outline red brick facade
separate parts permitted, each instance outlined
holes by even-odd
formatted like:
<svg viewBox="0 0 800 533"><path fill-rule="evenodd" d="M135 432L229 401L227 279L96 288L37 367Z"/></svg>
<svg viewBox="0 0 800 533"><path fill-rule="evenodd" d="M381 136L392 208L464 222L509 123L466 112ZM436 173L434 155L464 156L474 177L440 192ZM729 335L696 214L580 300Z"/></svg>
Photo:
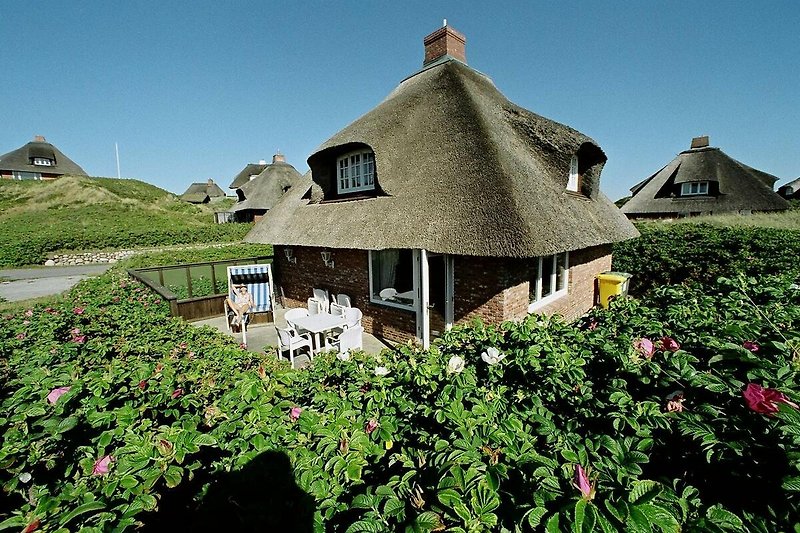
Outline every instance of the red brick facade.
<svg viewBox="0 0 800 533"><path fill-rule="evenodd" d="M303 247L292 247L295 263L287 262L283 247L275 246L275 263L276 291L283 296L283 305L287 307L305 307L314 287L326 289L333 294L344 293L350 296L354 307L361 309L364 315L362 322L366 332L392 341L403 342L416 337L416 314L412 311L371 303L369 296L369 255L366 250L340 249L332 250L333 269L324 265L319 248ZM529 282L536 268L537 261L465 256L455 256L454 261L454 318L456 324L466 323L477 317L487 323L498 323L504 320L521 320L528 314L529 298ZM535 311L546 314L560 314L571 320L580 316L593 306L595 298L595 275L611 268L611 245L605 245L572 252L568 256L570 265L568 294Z"/></svg>

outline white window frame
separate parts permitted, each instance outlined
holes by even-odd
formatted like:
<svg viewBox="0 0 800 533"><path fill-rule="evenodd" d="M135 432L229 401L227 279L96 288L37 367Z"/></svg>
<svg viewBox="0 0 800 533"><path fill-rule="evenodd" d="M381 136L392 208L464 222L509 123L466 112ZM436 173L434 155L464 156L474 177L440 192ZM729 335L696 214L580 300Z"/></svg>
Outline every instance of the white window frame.
<svg viewBox="0 0 800 533"><path fill-rule="evenodd" d="M681 184L681 196L691 196L708 195L709 185L709 181L702 181L698 182L686 182Z"/></svg>
<svg viewBox="0 0 800 533"><path fill-rule="evenodd" d="M344 194L362 191L374 190L375 186L375 162L374 153L370 148L346 153L336 159L336 178L337 190L339 194Z"/></svg>
<svg viewBox="0 0 800 533"><path fill-rule="evenodd" d="M573 155L570 161L570 166L569 177L567 186L567 190L574 192L579 192L579 182L578 163L578 159L577 155Z"/></svg>
<svg viewBox="0 0 800 533"><path fill-rule="evenodd" d="M533 312L567 295L568 294L570 269L569 258L569 252L563 252L561 253L537 258L537 278L529 282L535 284L534 290L529 290L529 294L535 294L528 308L528 313ZM544 280L542 280L543 261L553 261L553 267L549 281L552 293L542 298L542 285ZM563 255L564 259L564 269L562 277L562 282L560 287L556 286L558 277L557 264L558 266L557 257Z"/></svg>
<svg viewBox="0 0 800 533"><path fill-rule="evenodd" d="M33 164L36 166L53 166L53 163L51 159L40 157L34 157L33 160Z"/></svg>
<svg viewBox="0 0 800 533"><path fill-rule="evenodd" d="M416 249L412 251L413 284L414 299L410 304L405 304L377 298L373 294L373 253L378 253L382 250L369 250L368 258L369 268L369 285L368 289L369 297L371 303L384 306L397 308L410 311L417 311L417 304L419 300L419 289L420 283L419 278L419 274L417 266L419 262L419 253Z"/></svg>

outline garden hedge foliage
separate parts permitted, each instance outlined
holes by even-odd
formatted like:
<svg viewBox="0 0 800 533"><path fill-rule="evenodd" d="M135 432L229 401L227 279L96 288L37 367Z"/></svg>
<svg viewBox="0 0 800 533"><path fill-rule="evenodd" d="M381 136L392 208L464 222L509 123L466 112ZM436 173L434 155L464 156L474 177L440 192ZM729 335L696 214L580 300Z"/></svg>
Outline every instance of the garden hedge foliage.
<svg viewBox="0 0 800 533"><path fill-rule="evenodd" d="M534 315L522 323L454 328L427 352L407 344L376 358L358 353L343 361L332 354L318 356L309 370L293 371L270 354L253 354L208 328L196 329L169 317L165 305L139 285L114 272L82 283L57 307L24 310L1 318L0 477L5 496L0 504L0 528L55 531L186 530L301 531L532 531L763 531L792 530L799 519L800 398L800 290L788 277L721 279L713 284L657 287L643 300L621 299L573 324Z"/></svg>
<svg viewBox="0 0 800 533"><path fill-rule="evenodd" d="M637 225L642 237L615 244L613 251L613 270L634 273L630 287L631 294L641 294L658 285L682 283L686 281L696 281L711 285L719 276L741 273L748 276L777 275L800 275L800 230L792 230L752 227L722 227L705 224L683 223L677 224L646 223Z"/></svg>

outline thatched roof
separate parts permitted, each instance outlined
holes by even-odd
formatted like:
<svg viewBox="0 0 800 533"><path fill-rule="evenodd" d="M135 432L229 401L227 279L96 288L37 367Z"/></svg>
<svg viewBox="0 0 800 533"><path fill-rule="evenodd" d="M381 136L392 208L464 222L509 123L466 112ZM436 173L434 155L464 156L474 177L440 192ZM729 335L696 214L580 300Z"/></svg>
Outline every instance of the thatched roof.
<svg viewBox="0 0 800 533"><path fill-rule="evenodd" d="M230 189L237 189L246 183L251 180L251 176L256 176L262 172L266 167L266 162L261 163L251 163L246 165L243 170L239 172L229 186Z"/></svg>
<svg viewBox="0 0 800 533"><path fill-rule="evenodd" d="M778 194L787 199L795 199L800 198L800 177L781 186L778 190Z"/></svg>
<svg viewBox="0 0 800 533"><path fill-rule="evenodd" d="M532 257L614 242L638 236L636 229L599 189L599 178L606 156L593 140L572 129L528 111L508 101L485 75L448 56L404 80L381 104L325 142L308 160L314 181L312 188L296 186L245 237L249 242L359 249L423 248L433 252L494 257ZM355 146L369 145L375 153L377 195L371 198L333 202L324 200L331 188L331 160ZM579 152L586 196L566 191L571 157Z"/></svg>
<svg viewBox="0 0 800 533"><path fill-rule="evenodd" d="M702 214L750 211L766 211L787 209L788 205L773 189L776 177L748 166L730 157L718 148L707 146L707 138L705 144L682 152L668 164L650 177L631 188L632 198L621 208L624 213L632 217L670 217L682 214ZM692 196L681 196L681 184L694 182L708 182L709 194Z"/></svg>
<svg viewBox="0 0 800 533"><path fill-rule="evenodd" d="M35 140L15 150L0 156L0 170L34 172L56 175L66 175L87 176L86 172L78 165L66 156L52 144L47 142L43 137L37 136ZM45 158L55 163L48 166L33 164L34 158Z"/></svg>
<svg viewBox="0 0 800 533"><path fill-rule="evenodd" d="M232 211L253 210L267 210L272 208L289 188L300 180L301 174L291 165L280 160L266 166L262 172L255 178L245 183L237 189L237 194L241 200L233 206Z"/></svg>
<svg viewBox="0 0 800 533"><path fill-rule="evenodd" d="M206 182L192 183L189 187L180 197L181 200L193 203L204 203L210 200L211 198L224 197L225 193L221 188L210 179Z"/></svg>

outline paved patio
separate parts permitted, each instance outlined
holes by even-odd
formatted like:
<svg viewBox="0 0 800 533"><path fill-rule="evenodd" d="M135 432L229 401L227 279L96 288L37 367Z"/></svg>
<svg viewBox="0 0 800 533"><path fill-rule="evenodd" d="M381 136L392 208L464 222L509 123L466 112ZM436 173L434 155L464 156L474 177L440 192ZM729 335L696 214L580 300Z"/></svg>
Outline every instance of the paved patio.
<svg viewBox="0 0 800 533"><path fill-rule="evenodd" d="M248 349L252 351L265 351L269 353L276 353L276 346L279 344L275 326L283 328L287 326L284 316L286 309L280 308L275 310L275 323L252 324L247 333ZM392 345L369 334L363 333L363 348L366 353L377 354L386 348L392 348ZM241 342L242 337L241 333L234 333L228 332L224 316L211 318L192 322L190 323L195 326L207 325L217 329L224 333L229 334ZM307 363L307 356L303 354L295 358L297 366L301 367Z"/></svg>

